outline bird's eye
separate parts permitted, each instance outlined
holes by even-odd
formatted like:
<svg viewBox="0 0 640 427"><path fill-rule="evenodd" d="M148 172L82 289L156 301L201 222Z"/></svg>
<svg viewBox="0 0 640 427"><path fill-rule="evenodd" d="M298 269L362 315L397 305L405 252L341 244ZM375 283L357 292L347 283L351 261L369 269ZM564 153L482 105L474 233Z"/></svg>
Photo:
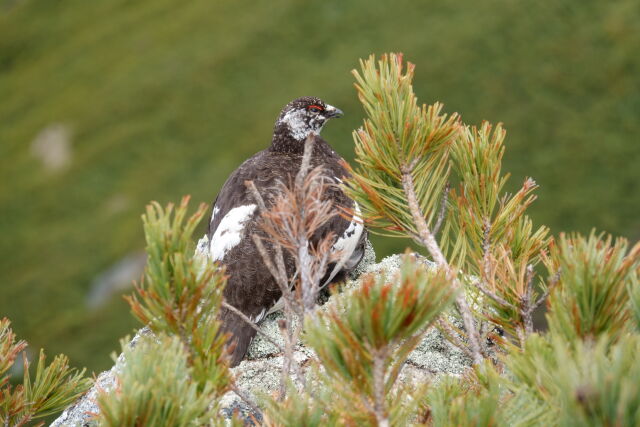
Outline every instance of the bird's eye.
<svg viewBox="0 0 640 427"><path fill-rule="evenodd" d="M318 113L324 110L323 109L321 106L316 105L312 105L308 107L308 110L315 113Z"/></svg>

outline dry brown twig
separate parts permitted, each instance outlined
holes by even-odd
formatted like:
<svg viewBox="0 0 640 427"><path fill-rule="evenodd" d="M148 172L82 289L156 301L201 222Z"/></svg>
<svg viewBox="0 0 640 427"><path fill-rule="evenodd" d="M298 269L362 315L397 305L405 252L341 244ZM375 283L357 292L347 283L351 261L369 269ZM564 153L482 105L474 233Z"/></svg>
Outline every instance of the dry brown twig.
<svg viewBox="0 0 640 427"><path fill-rule="evenodd" d="M335 236L331 234L326 235L317 242L312 243L317 231L330 219L335 215L332 202L324 197L330 185L320 167L311 168L311 160L313 149L313 136L306 139L300 168L293 181L288 185L283 182L277 184L275 195L268 206L252 182L245 183L253 195L259 208L261 217L260 228L264 234L255 234L252 238L265 264L276 281L281 291L284 304L284 320L278 323L284 340L283 354L284 358L280 386L280 398L284 398L286 381L293 370L301 384L305 384L305 379L298 364L293 358L293 353L301 331L304 315L315 311L317 297L320 290L320 283L330 262L334 261L337 254L332 254L331 250ZM289 276L285 266L285 251L294 261L295 271ZM274 249L272 257L267 250L267 243ZM299 318L296 324L294 317Z"/></svg>

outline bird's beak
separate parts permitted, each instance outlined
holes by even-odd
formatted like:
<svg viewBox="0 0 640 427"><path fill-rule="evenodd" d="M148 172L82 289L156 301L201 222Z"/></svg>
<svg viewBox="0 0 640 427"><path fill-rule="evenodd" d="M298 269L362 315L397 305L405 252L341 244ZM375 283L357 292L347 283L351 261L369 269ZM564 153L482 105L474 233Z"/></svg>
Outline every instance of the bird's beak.
<svg viewBox="0 0 640 427"><path fill-rule="evenodd" d="M339 109L333 106L329 105L327 105L325 109L325 116L328 118L338 118L343 116L343 112Z"/></svg>

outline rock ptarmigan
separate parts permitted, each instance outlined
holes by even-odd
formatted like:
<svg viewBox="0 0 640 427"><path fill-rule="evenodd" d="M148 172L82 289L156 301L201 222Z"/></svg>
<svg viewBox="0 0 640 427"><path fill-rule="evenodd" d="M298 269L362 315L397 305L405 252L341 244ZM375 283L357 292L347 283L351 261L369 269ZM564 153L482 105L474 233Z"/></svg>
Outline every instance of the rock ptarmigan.
<svg viewBox="0 0 640 427"><path fill-rule="evenodd" d="M258 220L259 214L255 200L245 185L245 181L253 181L269 209L278 181L292 182L300 167L306 138L311 135L313 140L311 167L322 166L324 175L336 184L349 174L341 164L342 159L319 134L327 120L343 115L340 110L314 97L303 97L294 100L285 106L277 119L270 147L256 154L247 160L229 176L213 204L213 210L207 234L199 243L198 250L207 254L214 261L218 261L225 265L229 277L224 293L225 300L257 323L271 312L282 294L276 282L265 265L252 239L252 235L259 232ZM340 252L340 259L328 267L327 272L320 285L324 285L342 280L348 272L354 269L363 257L366 237L366 231L358 214L359 210L356 203L350 199L336 186L332 186L325 195L333 201L334 206L347 208L356 213L351 220L335 214L316 234L324 235L333 232L336 237L332 249ZM256 332L233 312L221 308L222 331L230 333L233 350L231 356L232 367L236 365L243 359ZM292 260L284 250L287 273L292 277L295 268Z"/></svg>

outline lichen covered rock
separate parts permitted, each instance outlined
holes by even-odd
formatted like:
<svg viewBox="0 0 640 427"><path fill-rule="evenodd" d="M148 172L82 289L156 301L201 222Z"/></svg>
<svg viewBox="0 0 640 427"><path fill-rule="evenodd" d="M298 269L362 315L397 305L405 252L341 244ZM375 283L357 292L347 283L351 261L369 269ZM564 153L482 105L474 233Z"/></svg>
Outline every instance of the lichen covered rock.
<svg viewBox="0 0 640 427"><path fill-rule="evenodd" d="M460 375L472 362L458 349L450 343L446 339L436 328L431 328L425 335L424 339L411 354L399 378L401 383L422 382L433 379L440 375ZM251 345L245 360L232 370L239 390L253 399L260 393L273 393L278 389L283 358L278 349L258 333ZM120 356L112 369L99 375L95 386L84 396L66 410L52 425L57 426L89 426L96 423L91 421L91 414L98 413L96 398L99 389L110 390L114 387L117 373L125 360ZM342 291L346 292L359 286L362 274L385 274L391 278L400 267L401 255L393 255L376 264L374 251L369 244L365 260L357 271L358 278L353 278L344 285ZM229 417L234 412L248 417L251 412L249 406L232 390L222 397L222 415ZM263 331L279 344L284 345L278 326L278 320L283 318L283 313L277 312L266 317L260 326ZM305 375L314 353L299 342L294 353L294 358L300 364ZM151 333L144 327L130 344L134 346L140 335ZM454 316L449 319L461 329L461 324ZM331 302L331 297L328 302L318 310L324 310ZM426 264L433 265L430 261L423 259Z"/></svg>

